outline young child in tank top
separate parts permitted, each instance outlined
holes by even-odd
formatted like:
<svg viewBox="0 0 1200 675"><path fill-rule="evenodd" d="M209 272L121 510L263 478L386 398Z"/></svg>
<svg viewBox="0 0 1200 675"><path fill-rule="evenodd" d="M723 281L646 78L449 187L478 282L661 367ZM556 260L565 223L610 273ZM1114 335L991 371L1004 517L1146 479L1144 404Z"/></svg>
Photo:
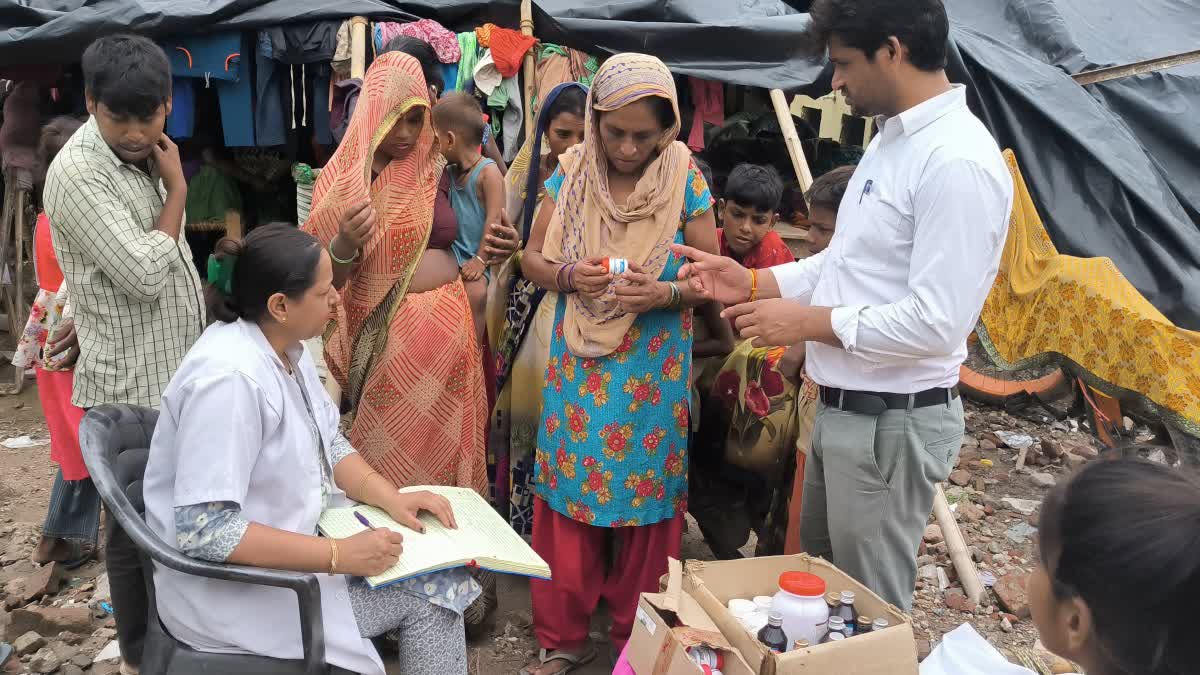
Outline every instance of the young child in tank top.
<svg viewBox="0 0 1200 675"><path fill-rule="evenodd" d="M433 107L433 120L442 153L451 167L452 182L450 200L458 221L457 235L451 249L458 263L471 307L478 338L482 341L488 280L488 262L482 256L484 233L488 224L499 223L505 199L503 176L494 162L479 153L485 130L481 108L474 98L465 93L455 92L446 95Z"/></svg>

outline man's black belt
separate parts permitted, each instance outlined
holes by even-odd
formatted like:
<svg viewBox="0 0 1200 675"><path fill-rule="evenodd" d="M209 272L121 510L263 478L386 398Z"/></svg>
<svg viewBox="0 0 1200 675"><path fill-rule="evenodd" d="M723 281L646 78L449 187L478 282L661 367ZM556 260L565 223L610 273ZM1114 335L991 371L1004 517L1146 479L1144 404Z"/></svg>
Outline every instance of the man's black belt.
<svg viewBox="0 0 1200 675"><path fill-rule="evenodd" d="M888 410L904 409L909 410L937 405L946 405L959 397L959 390L957 386L950 388L934 388L912 394L902 394L846 390L821 386L820 391L820 399L825 405L846 411L861 414L878 415Z"/></svg>

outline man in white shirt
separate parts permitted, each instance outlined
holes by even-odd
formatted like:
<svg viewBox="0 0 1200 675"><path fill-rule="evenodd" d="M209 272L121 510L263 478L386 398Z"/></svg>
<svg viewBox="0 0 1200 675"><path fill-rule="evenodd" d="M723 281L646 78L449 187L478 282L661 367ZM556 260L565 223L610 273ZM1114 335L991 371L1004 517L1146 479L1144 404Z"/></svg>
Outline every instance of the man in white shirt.
<svg viewBox="0 0 1200 675"><path fill-rule="evenodd" d="M950 84L944 71L949 22L941 0L816 0L810 8L813 51L827 52L834 68L832 87L843 92L857 115L877 115L877 132L858 165L839 208L835 234L829 247L818 255L756 274L729 260L683 247L675 249L695 261L681 272L702 293L730 306L724 314L734 319L743 336L756 337L759 344L788 345L807 340L807 373L822 389L806 470L800 534L806 552L827 558L893 604L909 610L916 576L916 555L938 482L946 479L955 465L964 429L963 406L957 390L959 368L967 355L966 342L997 272L1011 208L1013 184L996 142L967 106L964 88Z"/></svg>

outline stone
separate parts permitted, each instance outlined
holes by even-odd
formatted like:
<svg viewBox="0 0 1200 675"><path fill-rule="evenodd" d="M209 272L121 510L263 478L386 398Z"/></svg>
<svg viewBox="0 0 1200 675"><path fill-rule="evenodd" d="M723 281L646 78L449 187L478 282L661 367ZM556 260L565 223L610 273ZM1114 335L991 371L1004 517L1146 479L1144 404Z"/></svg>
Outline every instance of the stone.
<svg viewBox="0 0 1200 675"><path fill-rule="evenodd" d="M995 513L995 508L991 505L984 505L983 509L985 516L993 516Z"/></svg>
<svg viewBox="0 0 1200 675"><path fill-rule="evenodd" d="M105 640L112 640L116 638L116 632L113 628L103 627L95 630L92 634L92 636Z"/></svg>
<svg viewBox="0 0 1200 675"><path fill-rule="evenodd" d="M962 589L956 588L952 588L947 591L945 597L945 603L948 608L965 613L974 613L977 606L975 602L966 597Z"/></svg>
<svg viewBox="0 0 1200 675"><path fill-rule="evenodd" d="M1011 633L1013 630L1013 626L1007 617L1001 619L1001 630L1006 633Z"/></svg>
<svg viewBox="0 0 1200 675"><path fill-rule="evenodd" d="M916 563L917 562L918 567L921 567L935 563L935 559L934 556L928 555L918 556Z"/></svg>
<svg viewBox="0 0 1200 675"><path fill-rule="evenodd" d="M1002 608L1007 612L1021 618L1026 618L1030 617L1026 587L1031 573L1022 571L1014 571L999 578L993 589L996 594Z"/></svg>
<svg viewBox="0 0 1200 675"><path fill-rule="evenodd" d="M1031 481L1035 486L1043 488L1050 488L1055 486L1058 483L1053 475L1039 472L1031 475Z"/></svg>
<svg viewBox="0 0 1200 675"><path fill-rule="evenodd" d="M1010 497L1005 497L1000 502L1006 507L1026 516L1030 515L1040 506L1041 502L1039 501L1014 498Z"/></svg>
<svg viewBox="0 0 1200 675"><path fill-rule="evenodd" d="M103 602L111 602L111 589L108 574L104 573L95 579L95 587L89 605L94 608L99 606Z"/></svg>
<svg viewBox="0 0 1200 675"><path fill-rule="evenodd" d="M22 595L25 602L31 602L47 595L52 595L58 592L62 582L62 568L58 562L51 562L35 569L33 573L26 578Z"/></svg>
<svg viewBox="0 0 1200 675"><path fill-rule="evenodd" d="M70 660L72 664L82 669L88 668L93 664L93 658L84 653L79 653Z"/></svg>
<svg viewBox="0 0 1200 675"><path fill-rule="evenodd" d="M1037 528L1022 521L1011 527L1006 531L1005 535L1007 539L1016 545L1020 545L1026 542L1037 532Z"/></svg>
<svg viewBox="0 0 1200 675"><path fill-rule="evenodd" d="M40 634L30 631L23 634L12 643L15 652L20 656L24 656L35 652L45 646L46 641Z"/></svg>
<svg viewBox="0 0 1200 675"><path fill-rule="evenodd" d="M962 487L964 487L970 484L972 477L969 472L961 469L959 469L952 472L949 477L949 481L955 485Z"/></svg>
<svg viewBox="0 0 1200 675"><path fill-rule="evenodd" d="M976 546L969 547L969 552L972 558L976 563L980 563L985 560L986 552Z"/></svg>
<svg viewBox="0 0 1200 675"><path fill-rule="evenodd" d="M1001 612L1000 617L1008 619L1012 624L1016 624L1019 620L1017 616L1012 614Z"/></svg>
<svg viewBox="0 0 1200 675"><path fill-rule="evenodd" d="M935 580L937 576L937 566L933 564L926 564L918 568L918 578L929 581Z"/></svg>
<svg viewBox="0 0 1200 675"><path fill-rule="evenodd" d="M84 641L84 637L79 634L67 631L63 631L55 639L59 641L72 646L79 646Z"/></svg>
<svg viewBox="0 0 1200 675"><path fill-rule="evenodd" d="M925 660L930 654L932 649L931 642L928 640L921 639L916 641L918 661L920 662Z"/></svg>
<svg viewBox="0 0 1200 675"><path fill-rule="evenodd" d="M960 503L957 512L960 519L970 523L976 523L982 520L984 516L984 509L976 505L969 503Z"/></svg>
<svg viewBox="0 0 1200 675"><path fill-rule="evenodd" d="M19 632L34 631L44 634L56 635L65 631L86 634L92 632L91 621L91 611L86 607L34 607L27 609L17 609L12 612L12 629Z"/></svg>
<svg viewBox="0 0 1200 675"><path fill-rule="evenodd" d="M1065 453L1062 458L1065 465L1071 470L1077 470L1087 463L1087 459L1076 454L1072 453Z"/></svg>
<svg viewBox="0 0 1200 675"><path fill-rule="evenodd" d="M988 544L988 551L993 554L999 554L1003 552L1003 549L999 543L999 542L993 541Z"/></svg>
<svg viewBox="0 0 1200 675"><path fill-rule="evenodd" d="M69 662L75 657L80 654L80 648L63 643L51 644L51 647L61 662Z"/></svg>
<svg viewBox="0 0 1200 675"><path fill-rule="evenodd" d="M933 524L924 529L923 540L928 544L936 544L944 541L944 536L940 526Z"/></svg>
<svg viewBox="0 0 1200 675"><path fill-rule="evenodd" d="M988 452L994 452L998 449L998 445L993 441L988 439L984 439L979 441L979 447L981 451Z"/></svg>
<svg viewBox="0 0 1200 675"><path fill-rule="evenodd" d="M1045 454L1052 458L1057 458L1061 457L1066 453L1061 443L1057 440L1052 438L1042 440L1042 449Z"/></svg>
<svg viewBox="0 0 1200 675"><path fill-rule="evenodd" d="M59 671L59 675L83 675L84 671L74 663L69 663L61 668Z"/></svg>
<svg viewBox="0 0 1200 675"><path fill-rule="evenodd" d="M60 668L61 661L54 651L48 648L42 648L33 657L29 663L29 667L32 672L44 675L52 674Z"/></svg>
<svg viewBox="0 0 1200 675"><path fill-rule="evenodd" d="M1083 443L1072 446L1070 451L1074 454L1089 460L1094 459L1099 455L1098 450L1089 444L1085 443Z"/></svg>
<svg viewBox="0 0 1200 675"><path fill-rule="evenodd" d="M103 663L98 663L93 666L89 672L89 675L120 675L120 667L119 662L107 662Z"/></svg>

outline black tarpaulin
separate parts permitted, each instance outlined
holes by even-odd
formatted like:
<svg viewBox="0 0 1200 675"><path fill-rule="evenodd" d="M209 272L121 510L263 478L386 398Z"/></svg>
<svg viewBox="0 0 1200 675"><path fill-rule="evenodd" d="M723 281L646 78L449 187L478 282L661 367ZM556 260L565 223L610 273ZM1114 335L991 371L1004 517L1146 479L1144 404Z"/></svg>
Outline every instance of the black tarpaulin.
<svg viewBox="0 0 1200 675"><path fill-rule="evenodd" d="M341 19L359 15L381 20L414 21L420 18L431 18L454 30L468 30L487 22L515 26L519 21L520 0L421 0L414 2L398 0L0 0L0 66L76 61L89 42L99 36L122 31L131 31L155 37L186 32L206 32L263 28L293 22Z"/></svg>
<svg viewBox="0 0 1200 675"><path fill-rule="evenodd" d="M1056 246L1063 254L1110 258L1141 293L1178 326L1200 331L1200 132L1200 64L1081 87L1069 74L1195 50L1200 44L1200 15L1195 0L946 0L952 23L952 79L969 85L972 106L1004 147L1013 147ZM579 0L535 0L536 33L541 39L592 52L642 51L662 58L676 73L732 83L818 94L828 90L828 74L799 55L800 35L807 21L805 0L624 0L619 3L586 3ZM413 3L390 0L0 0L0 65L74 61L91 38L118 30L135 30L153 35L259 27L361 14L379 19L433 18L458 31L489 21L515 27L519 16L519 0L421 0Z"/></svg>

